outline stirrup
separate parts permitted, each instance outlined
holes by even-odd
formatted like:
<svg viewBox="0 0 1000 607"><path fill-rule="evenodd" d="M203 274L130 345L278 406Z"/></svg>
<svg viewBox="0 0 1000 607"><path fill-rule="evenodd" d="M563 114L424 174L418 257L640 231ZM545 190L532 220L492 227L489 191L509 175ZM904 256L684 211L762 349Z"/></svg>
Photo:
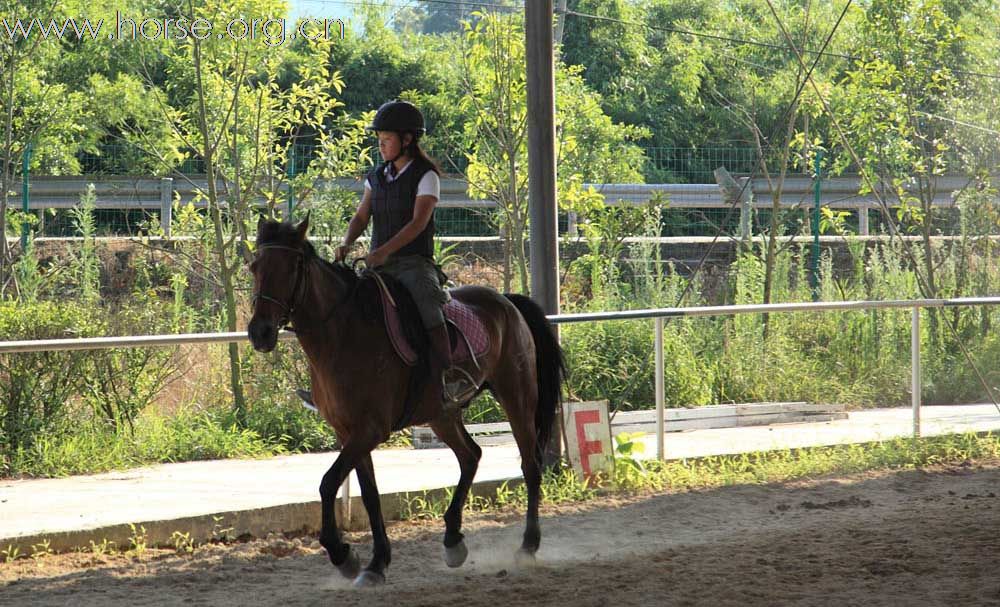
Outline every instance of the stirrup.
<svg viewBox="0 0 1000 607"><path fill-rule="evenodd" d="M473 397L479 391L479 386L475 380L470 374L460 367L451 367L442 372L443 395L446 403L455 406L463 405ZM453 376L452 381L448 381L448 374Z"/></svg>
<svg viewBox="0 0 1000 607"><path fill-rule="evenodd" d="M302 389L296 389L295 393L302 402L303 406L313 411L314 412L318 412L318 409L314 403L311 391Z"/></svg>

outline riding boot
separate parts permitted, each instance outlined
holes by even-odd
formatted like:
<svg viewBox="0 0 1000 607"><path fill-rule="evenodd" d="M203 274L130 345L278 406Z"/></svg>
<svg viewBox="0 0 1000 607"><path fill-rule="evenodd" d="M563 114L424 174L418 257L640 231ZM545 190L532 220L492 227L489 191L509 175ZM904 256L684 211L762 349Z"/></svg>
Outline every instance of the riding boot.
<svg viewBox="0 0 1000 607"><path fill-rule="evenodd" d="M429 331L433 362L431 370L433 381L440 375L442 402L445 407L454 407L462 405L469 400L478 388L473 380L461 369L453 366L450 340L446 324L442 324Z"/></svg>

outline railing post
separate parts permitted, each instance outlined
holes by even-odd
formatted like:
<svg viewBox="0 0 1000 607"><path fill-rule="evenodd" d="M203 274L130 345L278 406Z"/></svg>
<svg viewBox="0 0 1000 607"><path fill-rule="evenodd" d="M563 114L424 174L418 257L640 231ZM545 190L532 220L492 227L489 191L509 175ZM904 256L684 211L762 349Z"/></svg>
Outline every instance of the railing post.
<svg viewBox="0 0 1000 607"><path fill-rule="evenodd" d="M349 473L341 487L341 499L342 506L341 513L342 517L341 524L341 529L346 530L350 530L351 526L352 507L351 506L351 473Z"/></svg>
<svg viewBox="0 0 1000 607"><path fill-rule="evenodd" d="M166 177L160 179L159 185L160 199L160 222L164 237L171 238L172 210L172 190L173 178Z"/></svg>
<svg viewBox="0 0 1000 607"><path fill-rule="evenodd" d="M869 227L868 208L867 204L863 203L858 207L859 219L859 235L864 236L869 236Z"/></svg>
<svg viewBox="0 0 1000 607"><path fill-rule="evenodd" d="M656 411L656 437L657 459L661 461L665 459L664 446L664 374L663 335L664 321L663 317L656 317L655 322L655 389Z"/></svg>
<svg viewBox="0 0 1000 607"><path fill-rule="evenodd" d="M920 422L921 390L920 347L921 338L920 333L920 307L912 307L912 314L911 339L911 396L913 420L913 438L919 438L921 433Z"/></svg>

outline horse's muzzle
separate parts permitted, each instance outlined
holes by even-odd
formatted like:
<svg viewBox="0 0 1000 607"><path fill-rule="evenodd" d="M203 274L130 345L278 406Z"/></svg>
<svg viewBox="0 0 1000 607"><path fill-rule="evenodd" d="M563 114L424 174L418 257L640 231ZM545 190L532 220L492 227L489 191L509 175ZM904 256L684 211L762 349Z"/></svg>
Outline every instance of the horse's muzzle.
<svg viewBox="0 0 1000 607"><path fill-rule="evenodd" d="M254 349L259 352L266 353L273 351L277 345L278 330L277 325L272 321L264 320L254 317L251 320L248 326L248 335Z"/></svg>

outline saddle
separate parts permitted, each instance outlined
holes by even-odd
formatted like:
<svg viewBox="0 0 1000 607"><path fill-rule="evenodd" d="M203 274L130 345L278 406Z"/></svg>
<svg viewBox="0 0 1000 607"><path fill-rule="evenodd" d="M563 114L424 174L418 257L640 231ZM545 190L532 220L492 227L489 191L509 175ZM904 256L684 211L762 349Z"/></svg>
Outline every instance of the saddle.
<svg viewBox="0 0 1000 607"><path fill-rule="evenodd" d="M451 297L443 307L452 350L452 363L457 365L471 360L478 367L478 359L486 354L490 346L490 342L485 325L471 307ZM402 361L409 366L414 366L417 362L418 356L417 352L406 335L398 306L388 286L381 276L374 274L378 287L386 330L395 351Z"/></svg>

